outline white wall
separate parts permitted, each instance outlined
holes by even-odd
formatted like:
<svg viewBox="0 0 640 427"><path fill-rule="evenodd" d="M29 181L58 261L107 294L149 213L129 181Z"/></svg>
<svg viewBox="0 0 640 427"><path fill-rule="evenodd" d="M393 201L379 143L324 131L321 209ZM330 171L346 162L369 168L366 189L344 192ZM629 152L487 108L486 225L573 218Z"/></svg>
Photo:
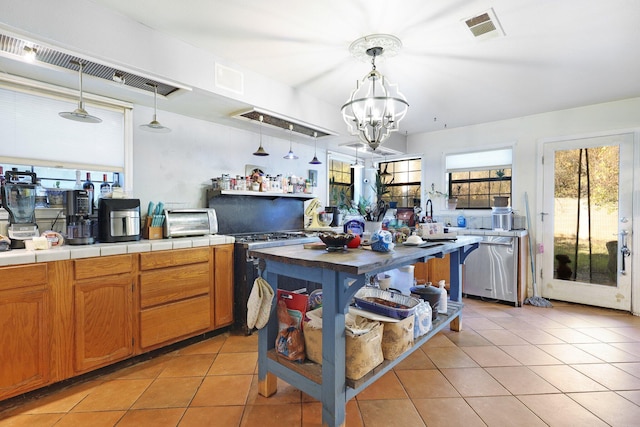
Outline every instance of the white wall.
<svg viewBox="0 0 640 427"><path fill-rule="evenodd" d="M171 203L176 207L206 207L205 189L211 184L211 178L227 173L233 176L244 174L245 164L263 165L269 174L292 174L307 178L309 169L318 170L318 187L314 188L314 194L318 196L324 205L326 201L326 152L318 142L318 157L323 165L312 165L308 163L313 157L314 149L307 140L300 144L294 134L293 141L293 152L299 156L299 160L286 160L282 158L289 150L289 136L283 132L283 139L263 135L263 146L270 156L260 157L251 155L259 147L259 134L162 111L158 111L158 118L162 124L172 129L172 133L162 134L149 132L139 129L139 125L149 122L153 114L152 109L136 105L134 110L133 155L133 197L141 199L141 206L146 206L149 201Z"/></svg>

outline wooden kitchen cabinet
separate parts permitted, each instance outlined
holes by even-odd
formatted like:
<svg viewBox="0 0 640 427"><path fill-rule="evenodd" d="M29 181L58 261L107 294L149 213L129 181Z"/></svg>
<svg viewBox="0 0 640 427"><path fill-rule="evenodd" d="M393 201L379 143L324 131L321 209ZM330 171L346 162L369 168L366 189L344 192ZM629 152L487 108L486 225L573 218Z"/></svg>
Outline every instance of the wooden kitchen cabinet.
<svg viewBox="0 0 640 427"><path fill-rule="evenodd" d="M140 297L139 324L140 348L145 351L158 347L170 344L202 332L213 329L213 310L214 283L212 266L214 251L208 247L202 247L140 254Z"/></svg>
<svg viewBox="0 0 640 427"><path fill-rule="evenodd" d="M220 245L212 247L214 254L214 261L213 265L214 271L214 327L218 328L232 324L234 320L233 313L233 300L234 296L233 289L233 273L234 269L233 262L233 245Z"/></svg>
<svg viewBox="0 0 640 427"><path fill-rule="evenodd" d="M51 321L49 313L50 303L46 264L4 267L0 269L0 399L11 397L48 384L50 380L50 368L51 350L50 343Z"/></svg>
<svg viewBox="0 0 640 427"><path fill-rule="evenodd" d="M414 276L418 284L424 284L428 282L432 282L432 284L437 286L438 280L445 280L448 289L450 281L450 258L447 253L443 258L434 258L430 259L426 262L415 263Z"/></svg>
<svg viewBox="0 0 640 427"><path fill-rule="evenodd" d="M132 273L134 266L134 255L118 255L105 257L77 260L74 263L75 278L73 287L75 339L75 369L77 373L85 372L126 358L133 355L133 303L134 277Z"/></svg>

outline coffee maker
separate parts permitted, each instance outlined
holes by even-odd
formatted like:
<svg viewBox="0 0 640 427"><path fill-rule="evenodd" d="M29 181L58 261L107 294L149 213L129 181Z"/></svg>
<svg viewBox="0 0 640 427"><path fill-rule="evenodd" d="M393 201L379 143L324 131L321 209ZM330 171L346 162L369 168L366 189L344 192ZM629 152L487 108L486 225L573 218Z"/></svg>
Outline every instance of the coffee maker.
<svg viewBox="0 0 640 427"><path fill-rule="evenodd" d="M22 172L18 171L16 167L5 173L6 183L1 187L1 191L2 204L9 214L9 220L8 235L11 241L11 248L16 249L20 249L25 248L25 241L39 236L39 233L35 217L36 174L28 171Z"/></svg>
<svg viewBox="0 0 640 427"><path fill-rule="evenodd" d="M66 227L66 234L67 232L66 242L71 245L80 245L93 244L95 240L93 221L90 217L92 215L93 207L92 198L88 192L84 190L67 190L65 193L64 207L65 205Z"/></svg>

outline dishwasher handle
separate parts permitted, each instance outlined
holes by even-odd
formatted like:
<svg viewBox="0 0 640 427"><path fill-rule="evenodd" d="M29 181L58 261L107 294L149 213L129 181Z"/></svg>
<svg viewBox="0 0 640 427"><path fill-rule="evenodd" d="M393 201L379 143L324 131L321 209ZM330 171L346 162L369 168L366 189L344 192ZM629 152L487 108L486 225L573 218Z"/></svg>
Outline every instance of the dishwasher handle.
<svg viewBox="0 0 640 427"><path fill-rule="evenodd" d="M502 246L511 247L513 244L513 242L496 242L486 241L482 241L478 243L481 245L492 246Z"/></svg>

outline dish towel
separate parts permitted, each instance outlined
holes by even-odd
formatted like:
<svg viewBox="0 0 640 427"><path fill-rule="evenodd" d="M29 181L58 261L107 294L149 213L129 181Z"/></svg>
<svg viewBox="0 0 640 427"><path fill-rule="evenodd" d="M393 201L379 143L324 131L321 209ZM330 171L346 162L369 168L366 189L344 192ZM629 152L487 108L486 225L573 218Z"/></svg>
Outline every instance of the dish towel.
<svg viewBox="0 0 640 427"><path fill-rule="evenodd" d="M274 293L272 288L267 281L260 277L255 279L247 304L247 325L249 329L255 328L260 329L266 325L269 319Z"/></svg>

